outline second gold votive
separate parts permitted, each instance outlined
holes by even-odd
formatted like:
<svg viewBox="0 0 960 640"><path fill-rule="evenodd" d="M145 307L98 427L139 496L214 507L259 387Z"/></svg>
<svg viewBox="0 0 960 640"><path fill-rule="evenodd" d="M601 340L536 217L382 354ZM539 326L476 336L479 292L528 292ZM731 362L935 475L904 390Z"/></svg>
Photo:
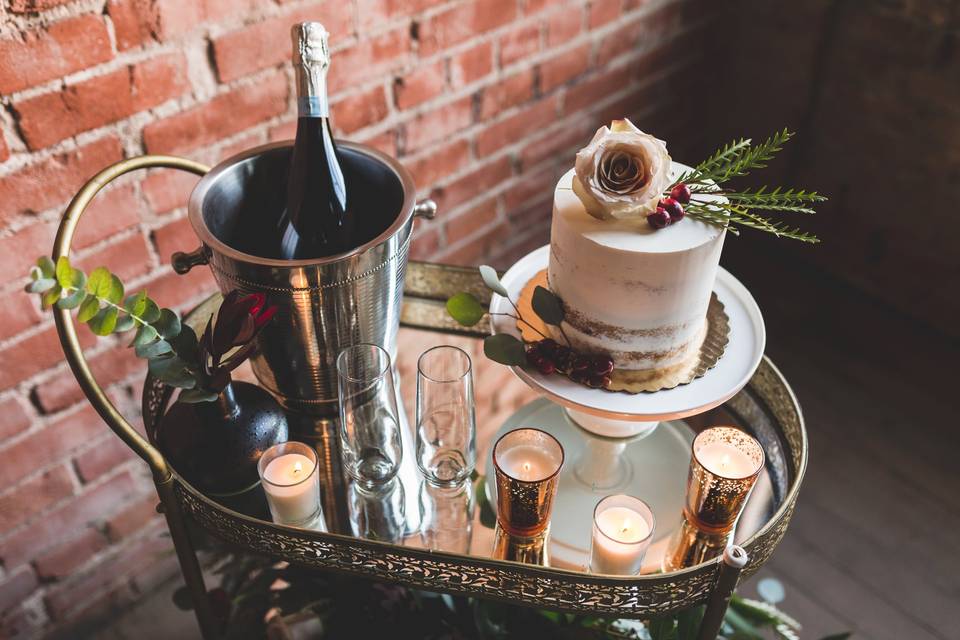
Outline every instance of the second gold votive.
<svg viewBox="0 0 960 640"><path fill-rule="evenodd" d="M497 520L506 533L514 536L533 537L542 534L549 525L559 472L563 464L564 454L562 446L553 436L541 430L532 428L522 428L505 433L494 445L493 454L497 492Z"/></svg>

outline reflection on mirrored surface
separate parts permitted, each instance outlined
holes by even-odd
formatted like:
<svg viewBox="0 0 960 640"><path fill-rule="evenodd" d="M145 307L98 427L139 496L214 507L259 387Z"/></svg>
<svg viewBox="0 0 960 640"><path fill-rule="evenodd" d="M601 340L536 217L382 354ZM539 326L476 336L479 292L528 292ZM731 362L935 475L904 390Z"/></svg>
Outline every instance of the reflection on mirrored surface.
<svg viewBox="0 0 960 640"><path fill-rule="evenodd" d="M435 485L425 480L420 484L419 503L421 520L420 543L425 549L465 554L470 553L473 525L473 515L475 504L475 497L472 483L468 480L451 487Z"/></svg>
<svg viewBox="0 0 960 640"><path fill-rule="evenodd" d="M405 527L405 494L403 484L396 478L384 484L370 489L352 482L348 489L348 503L351 528L354 536L366 539L389 542L398 542L403 539Z"/></svg>

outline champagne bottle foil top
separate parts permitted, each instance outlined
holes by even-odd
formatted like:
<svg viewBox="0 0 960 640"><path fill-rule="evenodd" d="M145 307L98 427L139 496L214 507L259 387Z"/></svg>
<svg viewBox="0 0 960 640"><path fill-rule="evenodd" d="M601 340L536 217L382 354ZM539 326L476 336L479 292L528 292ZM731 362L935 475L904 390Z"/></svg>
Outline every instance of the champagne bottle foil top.
<svg viewBox="0 0 960 640"><path fill-rule="evenodd" d="M301 22L291 27L291 36L293 44L293 64L303 64L318 63L324 67L329 65L330 59L328 45L328 33L322 24L318 22Z"/></svg>

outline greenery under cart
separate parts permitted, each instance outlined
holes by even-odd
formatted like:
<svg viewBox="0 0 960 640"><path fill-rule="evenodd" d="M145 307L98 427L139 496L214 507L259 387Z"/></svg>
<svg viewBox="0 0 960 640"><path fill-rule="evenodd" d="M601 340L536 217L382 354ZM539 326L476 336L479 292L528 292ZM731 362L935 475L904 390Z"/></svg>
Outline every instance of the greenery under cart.
<svg viewBox="0 0 960 640"><path fill-rule="evenodd" d="M246 554L240 555L218 548L210 548L214 573L220 577L220 586L209 592L216 613L227 622L228 640L269 637L273 640L312 639L401 638L443 640L506 640L514 638L538 638L564 640L695 640L704 607L683 612L676 616L643 621L621 620L553 612L466 597L432 593L330 572L321 572ZM784 598L784 588L777 580L765 579L758 584L759 601L734 595L724 621L719 640L796 640L801 638L801 624L777 606ZM174 593L174 604L183 609L191 608L189 592L183 587ZM818 640L843 640L853 635L845 631Z"/></svg>

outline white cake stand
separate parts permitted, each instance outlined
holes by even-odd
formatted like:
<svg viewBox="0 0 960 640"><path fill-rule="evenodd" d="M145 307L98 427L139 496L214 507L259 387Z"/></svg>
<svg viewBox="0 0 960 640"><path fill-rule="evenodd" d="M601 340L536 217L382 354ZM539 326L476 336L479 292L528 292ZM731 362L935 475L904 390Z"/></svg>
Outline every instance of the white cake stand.
<svg viewBox="0 0 960 640"><path fill-rule="evenodd" d="M633 394L593 389L575 383L562 375L544 375L531 368L511 367L518 377L539 393L565 408L572 419L586 430L606 438L633 438L648 435L660 421L676 419L698 414L713 408L730 399L747 383L760 363L765 348L765 328L760 310L747 288L722 267L718 271L714 289L729 318L729 340L722 357L704 376L671 389ZM501 280L512 300L516 301L525 285L548 265L549 248L548 244L528 254L511 267ZM491 315L493 332L521 336L514 319L503 315ZM491 314L514 313L510 302L502 296L493 294L490 305Z"/></svg>

